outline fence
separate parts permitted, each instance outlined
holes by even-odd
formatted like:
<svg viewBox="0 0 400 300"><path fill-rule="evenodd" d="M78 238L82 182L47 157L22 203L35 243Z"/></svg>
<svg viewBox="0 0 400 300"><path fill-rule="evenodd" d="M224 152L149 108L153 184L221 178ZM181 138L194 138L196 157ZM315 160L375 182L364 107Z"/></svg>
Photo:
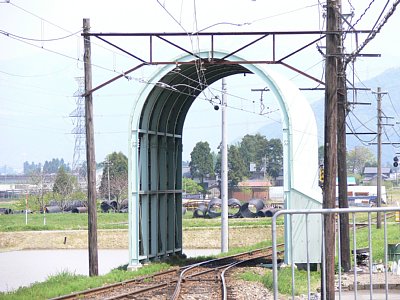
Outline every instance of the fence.
<svg viewBox="0 0 400 300"><path fill-rule="evenodd" d="M323 299L326 299L327 290L326 285L327 274L325 273L326 267L326 257L324 241L325 231L323 219L325 215L335 214L336 220L335 257L337 262L338 282L335 293L336 299L341 299L350 292L344 291L342 287L342 267L340 237L340 230L337 230L341 215L346 214L349 218L349 229L353 236L350 240L350 244L353 249L351 253L351 259L353 279L352 285L353 289L351 298L357 299L359 292L357 276L361 276L359 272L357 261L361 252L365 251L367 258L367 267L369 275L368 286L370 299L377 299L373 291L378 289L383 290L385 299L389 299L390 292L388 277L388 235L387 237L388 214L394 212L400 211L399 207L382 207L378 208L315 209L305 210L282 210L276 213L272 219L273 266L273 275L274 299L278 300L278 288L277 233L277 220L279 217L286 216L286 222L292 222L292 215L305 215L306 228L305 232L307 257L309 257L310 250L309 247L310 241L313 237L309 236L309 225L307 220L310 215L320 215L322 222L322 256L321 260L322 264L321 285L320 290ZM374 282L375 271L376 266L373 262L372 223L371 213L379 213L383 217L382 224L383 230L384 256L384 260L381 265L383 269L379 270L384 274L383 278L384 282L378 286ZM364 225L368 227L368 248L357 250L356 214L368 214L368 220ZM307 291L308 299L312 299L311 282L310 262L307 260L306 266L307 272ZM295 280L295 265L291 263L291 272L292 299L296 296ZM400 254L393 253L389 255L391 260L400 260ZM394 286L400 290L400 275L397 274ZM400 299L400 291L398 290L392 293L396 293L396 299ZM394 237L400 243L400 233ZM292 262L294 257L289 257L288 260ZM289 251L290 255L293 256L293 251ZM394 262L392 266L397 266ZM284 243L291 245L293 243ZM392 248L397 249L397 246Z"/></svg>

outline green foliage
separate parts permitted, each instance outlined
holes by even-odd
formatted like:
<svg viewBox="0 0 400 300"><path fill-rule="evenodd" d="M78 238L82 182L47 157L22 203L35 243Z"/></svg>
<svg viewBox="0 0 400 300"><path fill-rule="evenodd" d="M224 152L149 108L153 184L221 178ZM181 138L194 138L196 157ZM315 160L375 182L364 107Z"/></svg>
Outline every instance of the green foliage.
<svg viewBox="0 0 400 300"><path fill-rule="evenodd" d="M239 182L241 182L247 175L248 174L246 166L242 156L238 147L232 145L229 147L228 156L228 179L231 186L237 186Z"/></svg>
<svg viewBox="0 0 400 300"><path fill-rule="evenodd" d="M282 143L280 139L272 139L267 142L267 152L263 155L265 156L266 170L269 175L275 179L278 177L280 173L283 166L283 148Z"/></svg>
<svg viewBox="0 0 400 300"><path fill-rule="evenodd" d="M376 162L375 157L371 150L365 147L359 146L360 147L356 147L352 150L347 153L347 168L349 172L349 173L356 174L362 174L363 170L363 168L367 165L372 166L376 166Z"/></svg>
<svg viewBox="0 0 400 300"><path fill-rule="evenodd" d="M71 171L69 166L64 162L63 158L59 159L58 158L54 159L54 158L50 161L45 161L44 165L43 166L43 173L48 174L53 174L58 172L58 171L61 167L68 172L70 172Z"/></svg>
<svg viewBox="0 0 400 300"><path fill-rule="evenodd" d="M27 161L25 161L23 165L23 171L25 175L30 174L33 172L37 172L41 170L42 168L42 167L41 163L37 164L33 163L35 162L30 163Z"/></svg>
<svg viewBox="0 0 400 300"><path fill-rule="evenodd" d="M189 165L192 178L199 178L203 184L204 178L208 176L213 176L214 174L213 156L212 156L210 147L208 142L198 142L193 149L191 153L191 160Z"/></svg>
<svg viewBox="0 0 400 300"><path fill-rule="evenodd" d="M240 143L239 150L240 154L243 158L247 170L249 167L250 163L256 163L256 167L257 171L260 171L263 165L262 159L265 155L267 150L268 141L265 136L260 135L262 134L257 133L256 135L247 135L243 137Z"/></svg>
<svg viewBox="0 0 400 300"><path fill-rule="evenodd" d="M0 298L8 300L19 299L46 299L53 298L75 292L123 281L164 271L172 267L168 264L164 263L153 263L144 266L136 271L127 271L125 266L113 270L109 273L102 276L90 277L82 275L78 275L65 271L63 271L55 275L48 277L47 281L33 284L29 287L20 288L14 292L10 293L0 293Z"/></svg>
<svg viewBox="0 0 400 300"><path fill-rule="evenodd" d="M33 162L29 163L30 162L25 161L23 165L23 171L25 175L31 174L33 173L42 172L45 174L53 174L57 173L60 167L63 167L67 172L71 172L69 165L65 163L63 158L59 159L58 158L54 158L50 161L45 161L44 165L40 164L42 163L37 163L37 164Z"/></svg>
<svg viewBox="0 0 400 300"><path fill-rule="evenodd" d="M77 181L76 177L68 174L65 170L63 166L61 166L58 171L57 174L53 187L53 191L54 193L62 195L64 197L71 195L74 190L77 186Z"/></svg>
<svg viewBox="0 0 400 300"><path fill-rule="evenodd" d="M182 183L184 192L188 193L189 194L197 194L203 191L203 189L201 185L200 185L192 179L188 178L183 178Z"/></svg>
<svg viewBox="0 0 400 300"><path fill-rule="evenodd" d="M43 195L39 194L32 195L28 195L28 210L35 211L42 211L45 206L52 200L56 197L51 193L44 193ZM26 197L22 197L16 202L15 207L16 210L25 210L26 208Z"/></svg>
<svg viewBox="0 0 400 300"><path fill-rule="evenodd" d="M109 186L110 188L110 197L117 201L118 209L123 199L127 199L128 193L128 158L121 152L114 152L106 156L106 160L103 164L103 172L99 190L102 197L104 198L108 198L109 192Z"/></svg>
<svg viewBox="0 0 400 300"><path fill-rule="evenodd" d="M362 175L357 173L355 174L348 173L348 177L355 177L356 183L356 184L360 184L361 180L362 182L363 177Z"/></svg>
<svg viewBox="0 0 400 300"><path fill-rule="evenodd" d="M25 226L25 214L18 214L2 215L0 218L0 232L27 231L56 230L87 230L88 224L88 214L60 213L46 214L46 225L43 225L44 221L44 215L39 213L34 213L32 214L28 214L28 224ZM97 222L98 229L128 229L128 215L125 213L98 213L97 218ZM25 209L24 207L20 209Z"/></svg>
<svg viewBox="0 0 400 300"><path fill-rule="evenodd" d="M292 271L290 267L281 268L278 272L278 289L279 293L288 295L292 293ZM308 280L307 275L307 271L299 270L295 269L295 295L307 294L307 284ZM310 286L311 292L316 292L320 285L320 280L321 276L320 272L310 272ZM265 269L267 270L261 281L263 282L264 286L273 291L273 279L272 270Z"/></svg>
<svg viewBox="0 0 400 300"><path fill-rule="evenodd" d="M384 248L385 250L383 229L376 229L376 226L371 226L371 235L373 253L373 257L374 261L380 261L378 260L384 261ZM356 249L363 248L368 248L368 227L366 227L361 229L357 229L356 236ZM387 226L387 231L388 243L396 243L400 242L400 228L398 224L390 224L390 222ZM352 232L350 230L350 248L353 249ZM376 216L376 212L374 215Z"/></svg>
<svg viewBox="0 0 400 300"><path fill-rule="evenodd" d="M200 229L206 227L211 228L221 228L221 219L220 217L212 219L202 218L193 218L192 214L186 213L183 219L183 229L191 229L198 228ZM271 218L229 218L228 223L229 221L229 226L234 227L246 227L253 228L271 226ZM283 218L279 218L277 221L277 225L283 225Z"/></svg>
<svg viewBox="0 0 400 300"><path fill-rule="evenodd" d="M18 214L2 215L0 219L0 232L25 231L50 230L86 230L88 225L87 218L87 214L60 213L50 214L46 214L46 225L43 225L43 221L44 215L39 213L28 214L28 225L25 225L25 214ZM128 229L128 214L122 213L98 213L97 217L98 229ZM192 213L187 212L183 217L183 229L211 227L220 228L221 224L220 218L210 219L194 218ZM231 218L228 220L229 226L240 227L260 227L271 226L271 218L237 219ZM276 223L282 226L284 218L279 218ZM236 212L238 210L233 210L232 213Z"/></svg>
<svg viewBox="0 0 400 300"><path fill-rule="evenodd" d="M265 136L259 134L254 135L246 135L240 143L239 148L239 152L241 157L244 163L247 174L249 174L248 169L250 163L256 163L256 171L259 172L263 170L270 176L274 178L278 177L283 166L283 147L280 139L272 139L268 141Z"/></svg>

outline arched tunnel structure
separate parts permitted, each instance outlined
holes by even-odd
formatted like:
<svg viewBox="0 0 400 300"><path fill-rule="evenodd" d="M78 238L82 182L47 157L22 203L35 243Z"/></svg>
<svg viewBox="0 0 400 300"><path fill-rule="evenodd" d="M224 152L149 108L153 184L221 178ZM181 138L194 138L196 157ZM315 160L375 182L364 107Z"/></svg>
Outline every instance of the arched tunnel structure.
<svg viewBox="0 0 400 300"><path fill-rule="evenodd" d="M282 141L284 152L284 199L286 208L321 208L321 193L318 186L318 147L316 122L312 111L308 103L297 88L286 79L270 71L266 71L253 64L239 64L234 61L244 62L242 58L222 52L213 52L212 58L209 51L198 53L197 58L192 55L181 56L178 60L180 64L163 66L150 80L151 84L145 85L136 100L130 117L129 158L129 266L134 267L144 261L155 259L182 252L182 138L185 119L192 104L200 93L209 85L225 77L237 74L252 73L262 78L275 96L280 106L282 114ZM295 246L304 243L302 219L298 217L298 224L285 230L287 236L285 242L293 244L286 250L295 252ZM316 224L311 227L318 231L320 220L309 217L308 221ZM310 245L321 248L320 238ZM293 260L304 260L295 256Z"/></svg>

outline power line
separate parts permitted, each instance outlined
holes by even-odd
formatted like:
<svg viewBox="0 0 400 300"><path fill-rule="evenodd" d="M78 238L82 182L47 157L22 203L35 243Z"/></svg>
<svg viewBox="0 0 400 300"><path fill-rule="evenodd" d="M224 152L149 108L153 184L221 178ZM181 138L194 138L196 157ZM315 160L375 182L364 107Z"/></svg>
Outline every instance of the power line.
<svg viewBox="0 0 400 300"><path fill-rule="evenodd" d="M66 36L56 38L48 39L37 39L25 37L10 33L6 31L0 29L0 34L7 35L5 36L13 37L18 39L31 41L42 42L49 42L62 40L76 35L77 34L82 32L82 30L80 30L74 33L70 34Z"/></svg>
<svg viewBox="0 0 400 300"><path fill-rule="evenodd" d="M15 4L8 1L7 3L11 4L11 5L20 10L37 18L42 21L47 23L53 26L71 34L71 36L75 34L78 39L79 38L78 42L81 38L81 36L77 34L83 31L81 30L80 30L74 33L70 30L66 29L65 28L50 21L46 19ZM92 41L91 43L112 53L115 55L116 54L123 57L129 57L119 52L116 52L113 50L103 46L104 45L98 44ZM41 41L43 40L39 40L37 41Z"/></svg>
<svg viewBox="0 0 400 300"><path fill-rule="evenodd" d="M8 36L9 38L14 39L21 42L29 45L43 50L60 56L73 60L77 62L83 62L78 58L76 58L66 54L53 50L46 48L42 46L36 45L25 40L20 39L10 36ZM97 64L92 64L94 63L90 64L94 67L108 71L112 72L117 74L124 75L124 72L119 72L115 70L110 69L106 67L101 66ZM132 79L132 77L128 77L131 79ZM138 80L140 79L135 79Z"/></svg>
<svg viewBox="0 0 400 300"><path fill-rule="evenodd" d="M389 11L383 19L378 25L376 30L370 33L366 40L364 41L360 47L351 53L347 59L346 58L345 65L346 65L351 61L355 59L355 58L365 47L370 41L374 39L377 34L378 33L379 33L388 20L393 14L397 7L397 6L400 2L400 0L396 0L393 4L392 8Z"/></svg>
<svg viewBox="0 0 400 300"><path fill-rule="evenodd" d="M372 0L361 15L360 16L355 22L352 26L354 29L356 25L360 22L367 12L371 7L372 5L375 1L376 0Z"/></svg>

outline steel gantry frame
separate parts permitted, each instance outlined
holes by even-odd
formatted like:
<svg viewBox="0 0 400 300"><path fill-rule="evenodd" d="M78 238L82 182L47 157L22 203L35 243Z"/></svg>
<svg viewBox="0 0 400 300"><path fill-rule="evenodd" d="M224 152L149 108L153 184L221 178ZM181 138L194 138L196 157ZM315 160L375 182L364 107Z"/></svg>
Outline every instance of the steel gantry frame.
<svg viewBox="0 0 400 300"><path fill-rule="evenodd" d="M327 34L355 34L356 46L358 48L359 35L366 34L370 34L372 30L351 30L349 31L337 31L333 32L323 31L284 31L268 32L264 31L260 32L210 32L188 33L89 33L83 33L82 36L92 36L115 48L136 60L139 61L139 64L86 92L86 94L91 93L147 65L193 64L193 62L188 62L172 60L168 61L158 61L154 59L154 51L153 46L155 38L164 41L166 44L176 48L187 54L192 55L194 59L201 60L201 58L193 51L186 49L167 39L169 37L205 37L210 39L210 60L204 60L203 63L208 64L220 64L222 65L234 63L229 61L229 57L255 44L268 37L272 38L271 53L270 59L244 60L236 63L243 64L270 64L281 65L310 79L320 84L325 84L323 81L285 62L291 57L325 38ZM241 37L250 36L254 36L258 38L229 53L222 60L214 61L214 55L216 43L215 37L226 37L228 36ZM148 37L149 57L145 59L125 49L106 39L106 37L120 37L133 38ZM298 35L307 36L314 36L314 38L291 52L281 57L277 58L277 36L296 36ZM357 56L369 56L371 55L358 53Z"/></svg>
<svg viewBox="0 0 400 300"><path fill-rule="evenodd" d="M182 176L181 171L183 126L187 112L195 99L207 86L220 79L234 74L253 73L263 78L277 98L283 113L283 138L284 150L285 196L286 208L319 208L321 203L320 194L315 189L318 185L315 174L311 174L304 185L304 174L299 173L302 168L311 170L310 166L299 166L302 162L298 155L313 154L318 147L317 142L313 140L293 150L293 147L313 136L316 138L316 133L309 134L309 130L316 130L314 118L307 102L287 80L279 79L259 69L257 65L279 64L296 72L320 84L324 82L290 65L286 60L324 38L328 34L339 34L339 32L313 31L290 32L242 32L208 33L202 32L193 34L177 33L84 33L84 37L93 36L139 61L138 65L84 93L87 95L147 65L165 65L150 81L155 85L146 85L136 100L130 119L129 146L129 238L130 254L129 265L133 268L139 265L141 261L155 259L182 252ZM128 51L105 39L107 37L149 37L149 58L146 60ZM301 35L314 36L311 40L287 54L277 59L276 48L276 36ZM271 59L243 60L237 53L268 37L272 38ZM210 50L196 52L188 50L167 39L169 37L187 37L188 35L210 38ZM257 36L254 40L230 52L215 51L216 36ZM161 40L185 53L177 59L169 61L159 61L154 59L153 38ZM304 123L303 116L295 116L295 107L309 116ZM204 82L199 81L198 73L202 65ZM292 131L292 126L303 126L303 130ZM370 31L348 31L355 34L370 33ZM318 173L317 155L315 155L315 172ZM179 66L179 72L175 71L175 66ZM287 228L288 234L292 234L291 229Z"/></svg>

